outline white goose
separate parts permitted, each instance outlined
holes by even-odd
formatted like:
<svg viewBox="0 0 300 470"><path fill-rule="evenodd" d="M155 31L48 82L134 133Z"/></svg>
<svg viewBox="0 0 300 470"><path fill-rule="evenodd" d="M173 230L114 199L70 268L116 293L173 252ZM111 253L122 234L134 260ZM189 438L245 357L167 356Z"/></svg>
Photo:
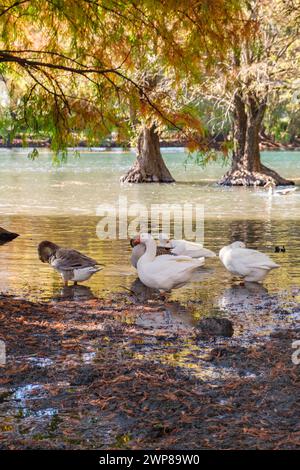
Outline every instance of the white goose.
<svg viewBox="0 0 300 470"><path fill-rule="evenodd" d="M266 189L267 187L270 196L275 195L287 195L295 192L296 190L297 192L297 187L290 187L282 189L279 189L275 190L276 185L274 182L270 181L268 181L264 186Z"/></svg>
<svg viewBox="0 0 300 470"><path fill-rule="evenodd" d="M188 257L197 258L202 257L207 258L212 257L216 257L216 254L211 250L204 248L202 244L188 241L186 240L177 240L171 239L164 233L160 233L159 236L160 246L165 247L169 247L172 254L175 255L190 256Z"/></svg>
<svg viewBox="0 0 300 470"><path fill-rule="evenodd" d="M191 280L193 274L196 269L204 264L204 258L197 259L193 259L189 257L181 256L163 255L156 257L157 246L155 241L149 233L141 233L139 237L135 240L135 244L142 243L146 246L146 250L137 263L138 276L142 283L148 287L165 291L182 286Z"/></svg>
<svg viewBox="0 0 300 470"><path fill-rule="evenodd" d="M219 253L219 257L227 270L234 275L244 278L245 281L250 282L261 282L266 277L270 270L281 267L274 262L265 254L252 249L247 249L244 243L240 241L235 242L222 248Z"/></svg>

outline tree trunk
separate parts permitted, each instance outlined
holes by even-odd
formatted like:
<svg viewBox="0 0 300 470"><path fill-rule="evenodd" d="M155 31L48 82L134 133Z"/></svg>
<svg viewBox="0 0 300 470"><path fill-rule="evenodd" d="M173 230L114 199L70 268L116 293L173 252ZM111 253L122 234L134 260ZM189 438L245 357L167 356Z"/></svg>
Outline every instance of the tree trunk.
<svg viewBox="0 0 300 470"><path fill-rule="evenodd" d="M137 158L134 164L131 168L120 180L121 182L138 183L142 183L146 182L150 183L155 182L159 182L170 183L175 181L169 171L165 164L160 151L159 140L155 125L150 126L152 127L144 127L140 133L138 138L137 151Z"/></svg>
<svg viewBox="0 0 300 470"><path fill-rule="evenodd" d="M231 169L221 178L218 184L232 186L262 186L270 181L277 185L288 185L295 184L291 181L287 180L274 171L261 164L259 144L259 136L266 107L266 101L261 102L253 95L249 95L245 98L240 93L236 93L234 97L233 132L234 147L233 152Z"/></svg>

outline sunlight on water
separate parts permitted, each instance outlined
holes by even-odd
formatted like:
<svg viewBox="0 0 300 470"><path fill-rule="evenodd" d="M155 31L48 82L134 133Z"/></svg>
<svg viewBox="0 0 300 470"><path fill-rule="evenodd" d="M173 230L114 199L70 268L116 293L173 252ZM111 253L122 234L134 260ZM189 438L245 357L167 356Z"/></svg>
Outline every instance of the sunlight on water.
<svg viewBox="0 0 300 470"><path fill-rule="evenodd" d="M94 217L79 216L69 217L42 217L11 216L2 218L1 224L18 232L22 235L12 242L0 247L0 262L1 268L0 291L37 300L72 298L79 300L88 298L106 296L112 292L122 292L125 288L130 289L137 276L135 269L130 266L130 255L131 249L127 240L105 241L98 239L95 232L98 219ZM272 272L265 282L265 287L271 292L299 285L300 281L299 254L300 235L299 224L291 221L274 222L254 221L214 220L208 219L205 224L205 245L216 252L224 245L235 239L243 239L248 245L267 253L283 267ZM104 270L92 277L89 281L75 289L70 288L64 289L59 275L47 264L42 264L38 259L36 249L38 243L44 239L50 239L63 246L73 247L95 258L105 265ZM189 308L196 317L198 312L210 311L212 307L221 308L227 303L244 303L243 293L232 290L232 278L217 259L209 259L206 264L208 271L201 282L196 282L173 292L172 298L196 303ZM274 245L286 245L286 253L274 254Z"/></svg>

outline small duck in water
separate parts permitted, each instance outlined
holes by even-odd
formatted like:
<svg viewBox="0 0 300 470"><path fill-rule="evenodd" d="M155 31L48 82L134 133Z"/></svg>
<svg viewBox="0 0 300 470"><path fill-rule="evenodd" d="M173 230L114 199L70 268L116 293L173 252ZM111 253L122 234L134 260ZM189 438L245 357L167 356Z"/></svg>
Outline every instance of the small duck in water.
<svg viewBox="0 0 300 470"><path fill-rule="evenodd" d="M73 281L75 286L79 282L87 281L92 275L101 270L103 266L101 265L95 260L73 249L63 248L49 241L42 241L38 246L38 251L39 259L43 262L47 262L56 270L60 273L66 287L68 286L68 281Z"/></svg>
<svg viewBox="0 0 300 470"><path fill-rule="evenodd" d="M280 246L275 246L275 248L274 252L277 253L282 253L280 252L285 253L286 251L286 249L284 245Z"/></svg>
<svg viewBox="0 0 300 470"><path fill-rule="evenodd" d="M19 236L19 234L12 232L8 231L5 229L0 227L0 245L4 244L11 241Z"/></svg>

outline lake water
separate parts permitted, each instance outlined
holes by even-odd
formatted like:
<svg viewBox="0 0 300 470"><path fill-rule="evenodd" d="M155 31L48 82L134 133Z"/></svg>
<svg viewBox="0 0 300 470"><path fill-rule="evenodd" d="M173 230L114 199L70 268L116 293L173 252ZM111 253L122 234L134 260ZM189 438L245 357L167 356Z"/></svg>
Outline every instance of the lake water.
<svg viewBox="0 0 300 470"><path fill-rule="evenodd" d="M261 381L264 368L259 367L256 377L251 365L255 349L249 352L250 360L241 371L238 348L236 354L236 366L229 366L224 362L206 360L206 356L216 349L254 346L259 343L265 346L265 339L275 329L294 328L299 324L300 278L300 190L287 196L271 196L263 188L221 188L215 182L227 170L224 166L215 164L203 169L191 164L185 169L185 153L180 149L170 149L163 152L168 166L177 182L173 184L120 185L119 179L134 161L134 153L82 151L80 159L71 157L62 167L53 167L50 152L42 150L38 159L33 162L27 158L28 150L11 150L0 150L0 226L21 234L18 238L0 247L0 292L37 301L56 301L71 299L78 301L71 322L66 309L66 323L60 321L53 312L53 323L47 318L21 311L14 318L13 333L19 325L36 330L25 348L11 352L14 335L9 335L8 380L0 381L1 417L0 429L4 439L20 442L25 446L41 448L46 438L46 448L59 435L59 445L76 446L83 440L82 447L90 446L116 448L114 432L118 429L118 439L122 438L111 411L99 406L93 382L98 373L97 365L118 353L131 363L132 358L147 360L150 368L157 362L183 369L185 373L200 378L198 397L206 382L211 385L212 397L220 404L218 417L221 421L234 402L217 398L220 389L228 396L228 381L246 379L250 390L255 380ZM263 285L252 284L244 286L233 280L218 259L209 259L195 281L171 293L171 302L148 304L154 309L136 309L134 315L127 297L122 295L120 303L125 307L113 322L128 323L132 332L120 333L112 328L111 342L103 333L104 324L92 309L86 317L86 304L79 301L95 297L118 298L116 294L131 291L142 292L135 270L129 264L131 249L127 239L106 241L97 238L96 229L100 219L97 209L102 204L117 205L119 196L127 197L129 204L139 202L149 208L152 203L195 203L204 208L204 242L207 247L217 252L223 246L237 239L270 255L281 267L270 274ZM75 248L95 258L106 266L85 284L63 289L60 277L49 265L39 262L36 245L45 238L61 245ZM193 339L193 327L202 315L224 315L234 323L233 338ZM300 152L275 152L263 154L264 162L300 184ZM126 409L119 417L129 437L131 418ZM286 253L274 253L275 245L286 245ZM83 383L93 395L84 396ZM70 421L76 428L76 432L70 433ZM69 350L70 338L75 347ZM111 314L108 319L108 328L112 320ZM77 371L82 380L77 382ZM137 333L134 324L143 334ZM11 314L1 311L0 315Z"/></svg>
<svg viewBox="0 0 300 470"><path fill-rule="evenodd" d="M236 238L244 240L249 247L254 247L267 253L282 266L268 277L264 286L270 293L299 286L300 276L299 252L300 232L300 190L287 196L270 196L263 188L224 188L217 186L216 181L227 169L219 164L212 164L203 169L193 164L184 165L186 155L182 149L170 149L162 151L166 162L177 182L169 185L160 184L120 185L119 179L134 161L134 153L117 151L82 151L80 158L70 156L67 163L60 167L53 167L50 153L46 150L41 150L39 158L34 161L27 159L28 149L0 150L0 226L18 232L21 236L12 242L0 247L0 291L29 298L49 300L62 298L66 293L61 287L60 277L53 269L39 261L36 252L37 243L46 238L62 245L78 249L105 264L105 268L72 295L84 298L92 295L101 296L130 289L136 278L136 272L129 264L130 250L128 240L105 241L98 238L95 231L98 223L97 208L103 203L116 204L120 195L126 196L129 204L138 202L149 206L154 203L196 203L204 206L204 226L205 246L216 251ZM172 297L183 302L192 301L201 302L203 311L222 307L233 297L234 302L244 301L232 291L232 279L217 259L207 262L206 278L173 292ZM279 171L282 175L293 179L300 184L300 152L264 152L263 162ZM287 253L274 254L274 246L285 244Z"/></svg>

